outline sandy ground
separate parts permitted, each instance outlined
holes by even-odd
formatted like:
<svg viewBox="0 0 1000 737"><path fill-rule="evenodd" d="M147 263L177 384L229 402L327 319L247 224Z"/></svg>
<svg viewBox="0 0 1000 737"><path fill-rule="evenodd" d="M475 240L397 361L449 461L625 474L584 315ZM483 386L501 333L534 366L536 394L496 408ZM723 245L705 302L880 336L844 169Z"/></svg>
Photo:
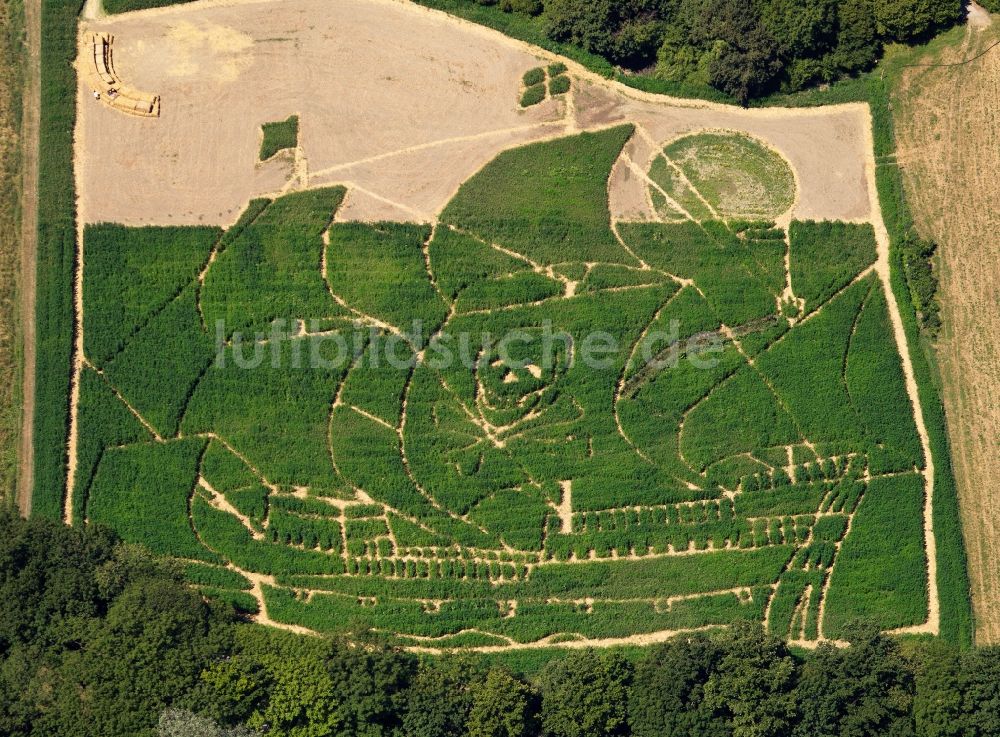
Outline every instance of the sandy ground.
<svg viewBox="0 0 1000 737"><path fill-rule="evenodd" d="M908 71L893 101L907 194L921 234L939 242L944 329L937 349L969 562L978 643L1000 643L1000 481L1000 311L1000 242L1000 211L994 206L1000 196L1000 82L1000 47L971 64L949 68L915 68ZM962 46L949 52L940 61L951 62L971 57L1000 37L996 24L969 30Z"/></svg>
<svg viewBox="0 0 1000 737"><path fill-rule="evenodd" d="M568 101L555 99L525 110L517 107L522 73L546 60L545 53L486 29L397 0L283 0L279 15L269 0L210 0L86 22L87 30L113 32L116 70L129 86L162 96L162 114L157 121L128 117L88 98L80 111L86 145L80 152L83 207L89 222L114 221L129 224L229 224L251 197L282 190L293 185L291 156L258 163L261 123L300 115L300 147L310 187L342 181L355 187L339 217L353 219L430 220L447 202L460 184L502 150L529 141L631 121L641 127L631 157L643 167L650 163L657 145L690 131L707 128L740 129L763 139L789 160L799 177L800 189L796 218L867 219L869 212L864 169L864 107L854 105L814 110L744 110L694 101L672 101L609 83L574 66L575 88ZM611 212L616 219L652 218L643 182L620 165L611 181Z"/></svg>

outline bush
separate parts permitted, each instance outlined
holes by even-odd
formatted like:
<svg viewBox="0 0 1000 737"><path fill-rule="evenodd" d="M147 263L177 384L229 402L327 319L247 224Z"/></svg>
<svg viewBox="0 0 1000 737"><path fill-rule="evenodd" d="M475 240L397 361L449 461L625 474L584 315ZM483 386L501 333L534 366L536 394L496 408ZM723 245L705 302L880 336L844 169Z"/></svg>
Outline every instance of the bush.
<svg viewBox="0 0 1000 737"><path fill-rule="evenodd" d="M532 87L545 81L545 69L542 67L537 67L531 69L524 73L522 80L525 87Z"/></svg>
<svg viewBox="0 0 1000 737"><path fill-rule="evenodd" d="M554 95L564 94L570 90L570 79L566 74L561 74L551 78L549 81L549 94Z"/></svg>
<svg viewBox="0 0 1000 737"><path fill-rule="evenodd" d="M521 96L520 103L521 107L529 107L540 103L546 98L546 89L544 83L537 83L525 89Z"/></svg>

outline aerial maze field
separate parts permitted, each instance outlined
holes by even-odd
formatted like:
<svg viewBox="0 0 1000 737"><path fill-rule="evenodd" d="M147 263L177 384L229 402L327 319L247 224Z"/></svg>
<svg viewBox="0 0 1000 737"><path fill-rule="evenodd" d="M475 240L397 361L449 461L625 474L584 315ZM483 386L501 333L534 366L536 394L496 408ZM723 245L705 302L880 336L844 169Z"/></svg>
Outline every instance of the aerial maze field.
<svg viewBox="0 0 1000 737"><path fill-rule="evenodd" d="M667 142L648 170L648 193L658 221L612 223L608 207L608 176L634 128L621 125L506 149L464 184L433 224L339 222L334 218L347 190L334 186L254 200L230 228L86 226L83 264L83 350L67 516L112 526L125 538L185 562L192 583L271 624L358 637L374 632L400 646L490 648L653 642L673 634L750 619L799 644L844 639L856 618L874 621L884 630L917 629L931 618L924 522L925 462L877 261L875 231L866 223L779 221L796 199L795 177L785 160L755 139L733 132L701 132ZM598 332L600 367L580 357Z"/></svg>

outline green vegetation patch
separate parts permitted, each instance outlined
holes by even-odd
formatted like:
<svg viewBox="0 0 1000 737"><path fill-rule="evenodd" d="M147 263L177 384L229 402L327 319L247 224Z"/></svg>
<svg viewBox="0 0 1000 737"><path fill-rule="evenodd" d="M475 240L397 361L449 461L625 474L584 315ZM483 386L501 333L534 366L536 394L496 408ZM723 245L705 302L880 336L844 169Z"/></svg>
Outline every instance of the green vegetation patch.
<svg viewBox="0 0 1000 737"><path fill-rule="evenodd" d="M283 121L264 123L262 127L262 142L259 157L261 161L265 161L281 151L296 148L298 144L299 119L297 115L293 115Z"/></svg>

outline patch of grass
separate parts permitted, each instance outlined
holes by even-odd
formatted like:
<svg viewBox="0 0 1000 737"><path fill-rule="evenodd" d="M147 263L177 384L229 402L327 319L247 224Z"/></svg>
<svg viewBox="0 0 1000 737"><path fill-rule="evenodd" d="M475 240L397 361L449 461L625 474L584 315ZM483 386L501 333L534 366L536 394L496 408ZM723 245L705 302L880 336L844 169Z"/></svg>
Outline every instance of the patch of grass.
<svg viewBox="0 0 1000 737"><path fill-rule="evenodd" d="M560 62L556 62L548 65L547 69L549 77L552 78L562 75L567 71L567 67L564 63Z"/></svg>
<svg viewBox="0 0 1000 737"><path fill-rule="evenodd" d="M540 103L546 98L546 88L544 83L540 82L526 88L522 94L520 104L523 109Z"/></svg>
<svg viewBox="0 0 1000 737"><path fill-rule="evenodd" d="M564 74L560 74L550 78L549 83L549 94L554 96L567 93L570 88L570 78Z"/></svg>
<svg viewBox="0 0 1000 737"><path fill-rule="evenodd" d="M531 87L543 83L546 77L545 69L542 67L536 67L525 72L522 78L522 82L525 87Z"/></svg>
<svg viewBox="0 0 1000 737"><path fill-rule="evenodd" d="M298 144L298 135L299 119L297 115L293 115L283 121L266 123L262 125L263 135L259 158L263 162L283 150L294 149Z"/></svg>

